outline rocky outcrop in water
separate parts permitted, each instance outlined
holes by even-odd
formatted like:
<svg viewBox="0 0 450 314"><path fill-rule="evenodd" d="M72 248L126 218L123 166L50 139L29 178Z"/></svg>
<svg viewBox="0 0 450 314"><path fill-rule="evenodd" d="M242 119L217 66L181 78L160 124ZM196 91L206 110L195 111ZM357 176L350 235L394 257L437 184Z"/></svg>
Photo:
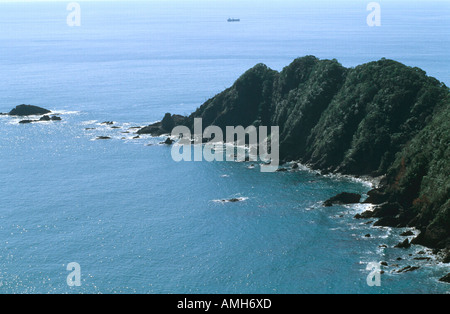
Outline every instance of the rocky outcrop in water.
<svg viewBox="0 0 450 314"><path fill-rule="evenodd" d="M43 115L51 113L51 111L37 106L27 105L20 105L12 109L8 114L11 116L24 116L39 115Z"/></svg>
<svg viewBox="0 0 450 314"><path fill-rule="evenodd" d="M137 132L137 134L148 134L154 136L160 136L166 134L170 134L175 126L180 125L184 125L186 122L186 117L179 115L172 115L168 112L161 121L140 129Z"/></svg>
<svg viewBox="0 0 450 314"><path fill-rule="evenodd" d="M343 192L329 199L324 202L324 206L329 207L338 204L338 205L347 204L352 204L359 203L361 196L360 194L353 193Z"/></svg>
<svg viewBox="0 0 450 314"><path fill-rule="evenodd" d="M450 273L440 279L439 281L442 282L449 283L450 285Z"/></svg>
<svg viewBox="0 0 450 314"><path fill-rule="evenodd" d="M51 116L45 115L40 118L41 119L35 120L23 120L19 121L19 124L28 124L36 122L44 122L55 121L59 121L63 120L59 117L57 116Z"/></svg>

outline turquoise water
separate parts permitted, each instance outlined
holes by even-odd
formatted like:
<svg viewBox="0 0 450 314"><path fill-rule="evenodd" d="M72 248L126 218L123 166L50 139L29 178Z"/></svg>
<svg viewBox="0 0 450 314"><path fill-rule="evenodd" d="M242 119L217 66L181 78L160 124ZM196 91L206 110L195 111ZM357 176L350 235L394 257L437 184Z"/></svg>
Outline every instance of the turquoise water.
<svg viewBox="0 0 450 314"><path fill-rule="evenodd" d="M382 2L384 26L374 29L366 25L366 3L306 5L299 2L218 2L81 3L82 27L71 28L66 25L66 3L0 3L0 112L6 112L21 103L39 105L61 113L62 122L19 125L17 119L0 116L0 175L2 179L0 210L0 293L446 293L449 287L436 281L450 270L434 262L411 260L422 247L400 250L391 248L403 238L398 236L403 230L371 227L352 218L363 206L322 208L323 200L343 191L366 193L371 185L362 181L339 177L323 177L306 170L290 173L262 173L242 163L173 162L168 147L158 145L161 139L146 137L133 139L133 134L121 133L135 126L142 126L161 118L165 112L186 114L229 85L248 68L262 61L278 71L296 57L311 54L324 58L336 58L348 67L385 57L423 68L430 74L447 83L450 78L448 28L449 7L447 3L407 6ZM368 287L366 263L381 261L399 265L385 268L381 287ZM68 287L66 265L75 261L81 265L81 287ZM408 265L418 265L422 268L415 272L400 274L390 272ZM236 204L217 201L241 196L245 200ZM240 17L241 23L226 23L227 17ZM99 123L114 120L118 130ZM95 141L96 136L112 136L110 141Z"/></svg>

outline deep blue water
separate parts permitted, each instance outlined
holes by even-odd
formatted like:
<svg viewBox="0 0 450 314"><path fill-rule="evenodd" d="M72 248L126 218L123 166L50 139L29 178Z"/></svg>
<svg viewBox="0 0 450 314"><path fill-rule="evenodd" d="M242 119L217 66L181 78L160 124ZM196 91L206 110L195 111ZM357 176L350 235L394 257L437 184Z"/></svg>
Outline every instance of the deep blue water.
<svg viewBox="0 0 450 314"><path fill-rule="evenodd" d="M449 287L436 281L450 270L446 266L412 259L422 247L400 250L391 248L403 238L398 236L403 230L373 228L352 218L363 206L323 208L321 202L342 191L365 193L370 189L370 184L348 178L322 177L306 170L293 173L262 173L243 163L173 162L168 147L158 145L161 139L146 137L132 140L133 133L121 133L134 126L142 126L161 118L165 112L187 114L229 85L247 69L261 62L279 71L297 57L312 54L322 58L335 58L348 67L386 57L419 67L448 84L450 80L449 4L428 2L398 3L382 0L382 27L371 28L366 25L366 1L323 3L311 6L302 2L222 1L151 2L99 3L81 2L82 26L73 28L66 26L66 3L0 3L0 112L5 112L22 103L42 106L62 113L63 122L19 125L17 119L0 116L0 293L411 293L446 293ZM382 261L399 265L386 267L381 287L368 287L366 263ZM66 265L71 262L81 264L82 287L68 287ZM408 265L420 265L421 270L398 275L392 271ZM245 202L223 204L215 200L243 197ZM121 129L113 129L99 123L111 120ZM227 17L240 17L241 23L226 23ZM96 136L112 136L110 141L95 141Z"/></svg>

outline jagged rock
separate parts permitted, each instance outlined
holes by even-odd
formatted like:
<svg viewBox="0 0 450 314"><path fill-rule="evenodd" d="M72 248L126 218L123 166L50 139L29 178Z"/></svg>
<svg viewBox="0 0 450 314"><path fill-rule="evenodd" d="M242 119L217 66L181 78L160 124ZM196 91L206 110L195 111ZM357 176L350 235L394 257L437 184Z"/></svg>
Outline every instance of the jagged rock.
<svg viewBox="0 0 450 314"><path fill-rule="evenodd" d="M324 202L324 206L328 207L332 206L336 204L350 204L359 203L361 196L360 194L343 192L331 198Z"/></svg>
<svg viewBox="0 0 450 314"><path fill-rule="evenodd" d="M440 282L449 283L450 283L450 273L445 276L439 279Z"/></svg>
<svg viewBox="0 0 450 314"><path fill-rule="evenodd" d="M445 254L442 260L443 263L450 263L450 250L448 250Z"/></svg>
<svg viewBox="0 0 450 314"><path fill-rule="evenodd" d="M407 266L402 269L397 271L397 273L403 273L410 272L420 269L420 267L418 266Z"/></svg>
<svg viewBox="0 0 450 314"><path fill-rule="evenodd" d="M384 227L397 227L399 224L400 223L398 218L394 217L385 217L381 218L373 224L373 226Z"/></svg>
<svg viewBox="0 0 450 314"><path fill-rule="evenodd" d="M173 129L175 126L175 122L173 117L170 113L166 113L164 117L161 121L161 128L168 133L170 133Z"/></svg>
<svg viewBox="0 0 450 314"><path fill-rule="evenodd" d="M39 120L23 120L18 122L21 124L27 124L37 122L57 121L59 121L62 119L59 117L55 116L51 117L47 115L43 115Z"/></svg>
<svg viewBox="0 0 450 314"><path fill-rule="evenodd" d="M373 211L367 210L360 214L359 213L354 216L355 219L364 219L373 218Z"/></svg>
<svg viewBox="0 0 450 314"><path fill-rule="evenodd" d="M149 134L153 136L160 136L164 134L168 134L172 132L172 130L175 126L184 125L187 118L183 116L179 115L170 115L168 112L164 117L162 121L154 123L148 126L141 128L137 131L137 134Z"/></svg>
<svg viewBox="0 0 450 314"><path fill-rule="evenodd" d="M160 143L160 144L171 145L174 143L174 139L173 141L172 139L168 137L165 141Z"/></svg>
<svg viewBox="0 0 450 314"><path fill-rule="evenodd" d="M51 121L51 117L47 115L42 116L39 120L40 121Z"/></svg>
<svg viewBox="0 0 450 314"><path fill-rule="evenodd" d="M11 116L23 116L38 115L42 115L46 114L51 113L51 111L37 106L27 105L19 105L10 111L9 114Z"/></svg>
<svg viewBox="0 0 450 314"><path fill-rule="evenodd" d="M413 236L414 234L413 232L409 230L409 231L404 232L400 234L400 236L407 237L409 236Z"/></svg>
<svg viewBox="0 0 450 314"><path fill-rule="evenodd" d="M395 248L399 248L406 249L411 247L411 243L410 243L409 239L405 239L404 241L396 245Z"/></svg>
<svg viewBox="0 0 450 314"><path fill-rule="evenodd" d="M365 203L376 204L381 204L387 201L388 200L388 196L380 190L378 189L374 189L368 192L367 191L368 197L364 202Z"/></svg>
<svg viewBox="0 0 450 314"><path fill-rule="evenodd" d="M420 261L426 260L424 261L430 261L431 259L431 257L416 257L412 259Z"/></svg>
<svg viewBox="0 0 450 314"><path fill-rule="evenodd" d="M392 217L397 216L400 212L400 210L401 206L397 203L383 203L383 204L376 206L373 211L373 216L371 217L377 218Z"/></svg>

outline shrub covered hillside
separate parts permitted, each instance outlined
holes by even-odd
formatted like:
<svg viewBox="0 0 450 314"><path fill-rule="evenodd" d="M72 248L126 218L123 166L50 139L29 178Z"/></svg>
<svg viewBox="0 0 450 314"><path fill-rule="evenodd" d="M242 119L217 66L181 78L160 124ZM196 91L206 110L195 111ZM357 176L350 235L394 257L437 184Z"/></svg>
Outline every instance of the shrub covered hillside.
<svg viewBox="0 0 450 314"><path fill-rule="evenodd" d="M409 67L395 61L385 59L351 68L345 68L335 60L320 60L312 56L297 59L279 73L260 64L244 73L231 87L210 99L192 114L178 122L193 128L193 118L203 117L203 126L216 125L221 127L241 125L245 127L251 125L280 126L280 158L285 161L296 160L322 171L355 175L386 176L383 189L372 192L371 198L393 203L397 208L389 214L393 225L413 225L421 227L424 231L417 241L433 246L448 246L450 225L449 214L449 142L450 124L449 119L450 91L445 85L418 68Z"/></svg>
<svg viewBox="0 0 450 314"><path fill-rule="evenodd" d="M222 127L229 125L275 125L280 127L280 152L283 160L298 160L316 169L357 175L370 174L374 176L384 174L395 159L395 154L429 122L436 107L442 106L449 89L435 79L427 76L422 70L405 66L392 60L383 60L362 65L352 69L346 69L335 60L319 60L311 55L296 60L279 73L260 64L249 70L237 80L233 86L209 100L189 117L187 124L192 126L193 118L199 117L203 118L203 126L214 125Z"/></svg>

